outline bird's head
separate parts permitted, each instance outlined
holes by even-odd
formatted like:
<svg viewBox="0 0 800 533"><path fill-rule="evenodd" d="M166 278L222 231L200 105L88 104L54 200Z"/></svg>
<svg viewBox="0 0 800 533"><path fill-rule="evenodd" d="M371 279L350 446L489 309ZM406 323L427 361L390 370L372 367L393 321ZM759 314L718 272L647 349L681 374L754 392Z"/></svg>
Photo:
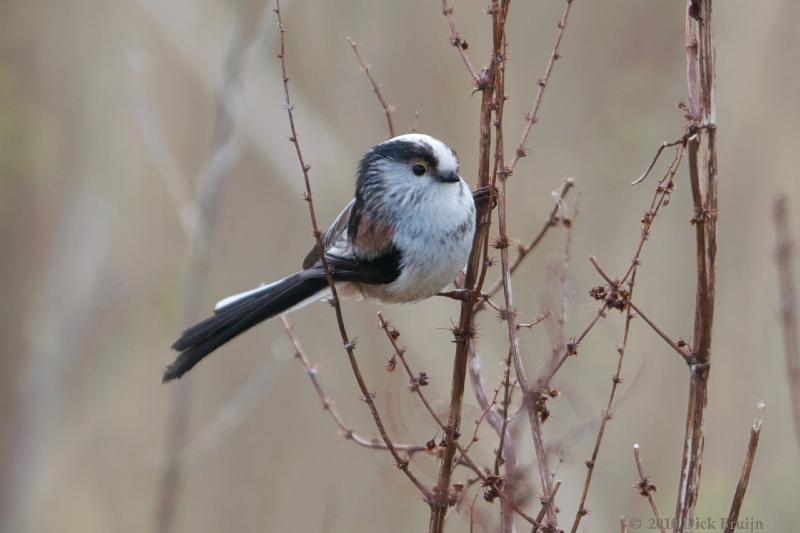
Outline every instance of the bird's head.
<svg viewBox="0 0 800 533"><path fill-rule="evenodd" d="M456 153L442 141L428 135L412 133L394 137L375 146L366 153L359 164L357 174L359 191L365 194L372 192L395 193L400 194L433 189L450 188L462 181L459 172L459 163Z"/></svg>

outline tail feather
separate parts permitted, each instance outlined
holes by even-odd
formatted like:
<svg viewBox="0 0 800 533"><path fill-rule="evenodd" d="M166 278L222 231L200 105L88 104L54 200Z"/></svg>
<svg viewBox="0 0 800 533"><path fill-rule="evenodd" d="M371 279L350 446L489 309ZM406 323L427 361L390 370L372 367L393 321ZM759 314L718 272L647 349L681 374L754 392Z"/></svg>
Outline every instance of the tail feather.
<svg viewBox="0 0 800 533"><path fill-rule="evenodd" d="M179 378L206 356L230 340L256 325L285 311L299 304L327 287L327 283L324 277L310 275L306 272L299 272L260 290L245 295L233 302L220 308L210 317L184 331L172 348L180 353L172 364L168 365L163 375L163 383Z"/></svg>

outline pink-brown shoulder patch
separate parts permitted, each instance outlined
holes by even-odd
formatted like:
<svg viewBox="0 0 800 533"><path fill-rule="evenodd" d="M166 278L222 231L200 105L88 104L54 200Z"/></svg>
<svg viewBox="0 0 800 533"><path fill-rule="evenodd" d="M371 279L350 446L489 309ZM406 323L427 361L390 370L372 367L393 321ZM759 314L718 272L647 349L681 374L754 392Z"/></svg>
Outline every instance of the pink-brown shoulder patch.
<svg viewBox="0 0 800 533"><path fill-rule="evenodd" d="M394 231L390 224L384 221L374 219L368 216L362 215L359 221L357 231L353 243L356 249L364 253L373 254L378 254L388 249L392 246L392 242L394 235Z"/></svg>

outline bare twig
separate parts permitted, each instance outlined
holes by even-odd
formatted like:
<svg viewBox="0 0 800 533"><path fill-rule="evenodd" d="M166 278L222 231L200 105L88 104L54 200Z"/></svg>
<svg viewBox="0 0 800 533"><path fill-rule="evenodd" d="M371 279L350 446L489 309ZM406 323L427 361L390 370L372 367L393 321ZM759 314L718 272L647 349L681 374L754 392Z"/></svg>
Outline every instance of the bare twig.
<svg viewBox="0 0 800 533"><path fill-rule="evenodd" d="M524 394L528 394L527 376L522 365L522 361L517 323L517 311L514 304L508 248L510 244L507 219L507 179L509 175L505 170L504 154L503 121L504 105L506 100L504 83L507 52L507 45L505 27L509 3L493 1L490 10L492 15L494 49L498 51L493 57L494 73L494 118L495 132L494 164L492 172L492 184L499 182L499 189L497 194L499 235L495 245L501 252L502 283L505 301L505 308L499 310L499 317L506 322L509 346L504 369L502 415L501 427L498 432L500 440L494 463L494 475L499 477L502 455L507 432L508 414L511 397L511 371L513 363L516 370L516 375ZM551 492L549 474L543 443L541 438L540 421L537 414L532 414L533 431L542 479L542 488L544 496L548 498ZM501 509L501 532L510 532L513 527L510 516ZM511 491L513 498L514 484L509 484L507 490ZM555 519L555 511L547 514Z"/></svg>
<svg viewBox="0 0 800 533"><path fill-rule="evenodd" d="M629 294L623 304L629 306L668 344L689 364L694 363L691 354L687 353L686 349L681 347L678 341L674 340L668 335L638 307L631 300L633 294ZM619 281L612 280L599 264L595 256L590 256L590 261L600 275L604 278L607 283L613 287L619 287L620 283Z"/></svg>
<svg viewBox="0 0 800 533"><path fill-rule="evenodd" d="M630 300L628 304L661 338L683 358L686 363L690 365L694 363L694 360L691 353L687 353L688 345L684 345L681 341L675 341L668 335L651 319L638 307Z"/></svg>
<svg viewBox="0 0 800 533"><path fill-rule="evenodd" d="M594 328L598 322L600 318L605 318L608 307L605 303L599 307L597 312L592 319L577 337L572 337L565 348L563 353L556 363L549 368L544 369L544 370L537 380L537 386L541 389L548 387L557 373L561 368L568 357L577 355L579 346Z"/></svg>
<svg viewBox="0 0 800 533"><path fill-rule="evenodd" d="M659 147L651 162L644 172L637 178L631 182L631 185L635 185L640 183L645 180L652 170L660 157L660 156L664 149L675 146L685 144L686 140L684 137L677 140L669 142L663 142Z"/></svg>
<svg viewBox="0 0 800 533"><path fill-rule="evenodd" d="M685 435L675 516L675 533L689 529L694 521L694 511L698 498L704 442L704 414L707 401L715 298L717 197L716 116L715 101L715 55L712 37L712 0L688 0L686 14L687 80L691 112L690 125L698 128L697 133L688 140L689 169L694 209L693 221L696 237L697 285L692 353L697 363L690 365L690 380Z"/></svg>
<svg viewBox="0 0 800 533"><path fill-rule="evenodd" d="M325 392L319 380L317 367L311 363L294 331L293 326L285 315L281 315L280 319L287 334L293 346L295 358L299 361L306 373L322 405L324 411L328 413L339 429L343 438L365 448L387 450L387 444L375 438L367 438L355 432L345 421ZM427 451L427 447L422 444L405 444L395 443L395 448L411 455L418 452Z"/></svg>
<svg viewBox="0 0 800 533"><path fill-rule="evenodd" d="M488 201L477 206L477 226L470 255L468 259L463 288L469 292L470 296L461 302L460 314L458 324L453 330L456 349L453 367L449 416L445 436L445 451L440 466L436 490L436 501L432 504L429 525L429 533L442 533L449 503L449 490L453 470L456 447L456 440L460 434L460 428L464 389L468 363L469 348L474 339L474 309L479 297L486 273L491 207L494 195L492 192ZM486 74L487 78L481 91L479 156L478 161L478 187L486 187L490 185L490 154L493 82L496 66L493 61L493 66ZM469 69L467 58L459 37L451 23L451 37L458 40L458 48ZM452 11L443 0L443 11L452 24ZM496 57L500 50L500 43L496 41L493 44L492 57ZM478 83L477 74L470 68L474 83Z"/></svg>
<svg viewBox="0 0 800 533"><path fill-rule="evenodd" d="M392 115L393 111L393 106L387 102L382 93L380 84L377 83L371 72L371 66L366 63L359 50L357 43L349 37L346 38L351 47L362 69L366 75L376 96L380 103L386 117L388 132L390 137L395 137L395 132Z"/></svg>
<svg viewBox="0 0 800 533"><path fill-rule="evenodd" d="M738 518L747 488L751 471L758 445L763 418L765 405L762 401L757 404L757 414L752 424L750 434L746 455L742 470L736 489L726 523L725 533L733 533L736 527Z"/></svg>
<svg viewBox="0 0 800 533"><path fill-rule="evenodd" d="M784 340L787 374L792 402L792 408L797 441L800 446L800 334L798 330L797 301L797 290L794 279L793 266L794 242L791 234L787 211L787 199L784 194L776 199L774 206L774 213L777 242L776 259L778 271L778 279L780 291L781 317Z"/></svg>
<svg viewBox="0 0 800 533"><path fill-rule="evenodd" d="M409 390L417 395L429 413L441 430L447 431L447 427L434 410L422 389L427 383L427 375L423 373L415 374L410 365L405 355L406 349L397 343L400 333L378 312L380 325L392 345L395 355L401 362L410 380ZM476 473L488 488L499 496L504 502L508 504L510 509L518 514L531 523L535 525L534 521L511 500L512 496L494 484L494 479L481 470L477 465L468 455L468 450L455 440L455 446L459 452L463 462Z"/></svg>
<svg viewBox="0 0 800 533"><path fill-rule="evenodd" d="M537 523L541 523L545 515L553 506L557 494L561 486L562 482L559 480L554 482L552 490L550 495L541 499L542 506L536 518ZM547 529L541 525L534 527L530 533L545 532L551 532L556 530L548 526Z"/></svg>
<svg viewBox="0 0 800 533"><path fill-rule="evenodd" d="M431 417L442 431L446 430L445 424L438 415L423 391L422 388L428 384L428 375L424 372L415 375L405 355L406 351L405 347L398 344L397 340L400 335L399 331L395 328L384 318L383 314L379 311L377 315L379 319L379 323L381 328L385 333L394 351L395 355L400 361L409 378L409 390L417 395Z"/></svg>
<svg viewBox="0 0 800 533"><path fill-rule="evenodd" d="M525 144L534 124L538 122L538 113L543 97L545 89L549 81L551 73L556 61L561 58L560 50L560 45L566 28L573 0L566 0L566 5L561 19L557 24L558 30L553 48L551 53L543 75L538 81L538 90L531 107L525 117L526 121L523 130L517 143L514 155L507 170L509 175L513 173L520 159L530 153L525 149Z"/></svg>
<svg viewBox="0 0 800 533"><path fill-rule="evenodd" d="M587 469L578 509L571 529L571 533L576 533L581 520L588 512L586 505L589 490L607 423L612 417L612 409L616 393L622 380L621 375L622 366L628 343L631 323L633 316L630 305L627 307L622 343L617 348L618 359L615 371L611 379L612 383L605 409L601 415L601 420L590 459L585 462ZM636 269L634 270L629 283L629 297L632 297L635 284ZM638 452L637 446L634 453Z"/></svg>
<svg viewBox="0 0 800 533"><path fill-rule="evenodd" d="M616 370L612 378L612 384L606 408L602 413L601 420L591 457L586 463L587 471L577 513L572 526L572 533L576 532L582 518L588 511L585 504L606 426L612 415L611 411L618 387L621 382L621 372L632 320L635 316L632 309L641 317L688 362L690 358L686 351L681 349L678 344L669 337L632 303L636 274L644 244L650 234L652 226L661 208L668 203L669 196L674 188L673 181L683 154L684 139L674 143L666 143L661 147L678 146L675 157L657 186L649 207L642 219L642 227L641 236L631 263L621 281L612 279L603 269L594 256L590 256L590 262L609 286L609 295L604 300L604 306L609 305L609 298L621 299L621 304L626 312L625 324L622 343L618 348L618 358ZM652 169L657 156L644 175ZM596 297L602 299L602 293L596 293Z"/></svg>
<svg viewBox="0 0 800 533"><path fill-rule="evenodd" d="M643 496L647 499L651 507L657 526L662 533L666 533L665 523L659 512L654 498L652 493L656 491L656 487L650 481L644 470L640 455L640 448L639 444L634 444L633 451L636 465L639 476L639 481L634 486L639 492Z"/></svg>
<svg viewBox="0 0 800 533"><path fill-rule="evenodd" d="M467 52L468 44L460 35L456 28L454 20L454 10L446 0L442 0L442 12L446 18L450 29L450 42L457 50L470 76L472 82L475 87L481 88L482 79L476 70L471 61Z"/></svg>
<svg viewBox="0 0 800 533"><path fill-rule="evenodd" d="M620 516L620 529L621 533L628 533L628 524L624 516Z"/></svg>
<svg viewBox="0 0 800 533"><path fill-rule="evenodd" d="M527 245L520 245L517 249L517 254L511 264L510 269L512 276L524 260L539 244L543 239L550 229L558 225L560 219L557 215L562 202L568 193L574 186L574 179L568 176L554 194L556 196L555 200L555 204L538 233L532 239ZM485 292L488 297L490 297L497 293L503 286L502 274ZM482 309L484 304L481 301L476 308L475 313Z"/></svg>
<svg viewBox="0 0 800 533"><path fill-rule="evenodd" d="M540 393L531 390L521 355L517 324L517 310L514 303L508 247L510 243L507 228L507 180L513 173L520 158L527 154L524 145L533 125L555 62L560 57L559 49L573 0L567 0L563 16L558 24L558 30L554 45L543 76L539 82L539 87L510 164L506 166L504 156L502 121L505 98L504 85L504 76L507 53L506 48L505 24L508 10L508 2L492 2L494 44L497 51L494 56L496 65L495 74L495 122L497 130L496 138L494 182L499 174L498 215L499 235L496 245L500 250L505 310L504 317L507 324L509 348L507 372L513 362L517 377L524 394L532 397L524 401L530 405L528 414L543 494L545 498L549 498L552 491L552 483L542 431L540 414L534 406L537 402L533 397ZM555 506L551 505L547 509L548 526L556 528L557 520ZM504 387L508 390L510 380L506 379Z"/></svg>
<svg viewBox="0 0 800 533"><path fill-rule="evenodd" d="M393 457L396 465L409 479L423 495L426 501L432 501L431 491L410 471L408 460L402 457L387 433L374 401L373 394L369 389L360 370L355 354L355 342L351 341L346 329L336 287L332 275L332 271L328 265L314 207L309 175L310 166L306 163L300 147L292 106L289 89L285 57L285 37L286 29L282 21L280 9L280 0L276 0L275 12L280 36L280 51L278 55L281 65L286 109L288 117L291 134L290 140L293 145L302 171L305 187L305 199L308 204L313 234L316 241L317 248L331 293L331 302L335 312L339 332L352 370L364 400L368 407L377 427L382 439Z"/></svg>

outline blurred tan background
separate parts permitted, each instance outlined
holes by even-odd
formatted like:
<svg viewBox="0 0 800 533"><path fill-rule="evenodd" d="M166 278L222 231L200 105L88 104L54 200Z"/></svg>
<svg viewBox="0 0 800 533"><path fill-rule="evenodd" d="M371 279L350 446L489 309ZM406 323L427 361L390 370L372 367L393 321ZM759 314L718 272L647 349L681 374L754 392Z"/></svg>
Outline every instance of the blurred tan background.
<svg viewBox="0 0 800 533"><path fill-rule="evenodd" d="M168 347L187 321L181 313L188 245L170 196L170 184L201 179L221 130L219 108L225 55L236 31L245 48L238 87L228 87L238 143L221 182L207 269L194 295L208 311L216 299L292 272L313 242L283 108L274 20L259 2L124 0L4 0L0 30L0 266L0 463L1 528L8 532L154 532L157 486L173 386L160 385L161 370L173 358ZM800 77L800 3L729 0L715 4L721 206L717 315L699 518L726 516L758 399L767 403L764 431L742 514L775 533L797 530L800 453L793 433L777 309L771 203L779 188L791 194L794 235L800 235L800 182L797 178ZM175 532L264 531L423 531L428 509L386 456L342 440L313 393L277 320L226 346L192 371L187 463L177 496ZM574 335L596 309L586 292L598 281L586 258L594 253L613 274L624 270L639 235L639 221L655 182L630 188L660 142L677 137L683 120L675 104L686 96L683 36L684 1L576 1L563 45L564 61L558 62L525 158L511 184L511 233L528 240L552 207L551 193L565 176L574 176L582 195L574 237L567 332ZM352 195L355 162L366 149L386 136L383 115L344 38L356 38L396 111L397 128L408 132L418 110L420 129L444 139L461 154L463 176L474 177L478 98L472 94L437 1L396 2L284 0L289 66L303 148L310 162L320 218L327 224ZM635 324L623 372L625 396L607 430L582 531L617 532L619 514L648 520L650 509L631 486L636 477L630 446L639 441L665 517L675 508L688 382L686 366L642 324ZM553 403L545 437L564 447L559 498L562 526L573 518L594 431L563 437L604 406L622 328L619 315L603 322L559 375L555 385L575 394ZM682 171L672 203L657 221L638 276L637 300L674 336L691 334L694 293L694 249L688 185ZM376 327L376 303L347 301L343 308L366 375L398 441L424 442L436 434L401 376L384 371L390 348ZM513 2L506 137L515 141L553 42L563 1ZM380 306L401 331L415 367L433 376L427 393L442 407L446 404L453 349L447 328L457 317L457 304L439 299L403 307ZM329 308L319 304L294 315L296 329L337 407L360 433L373 436L373 423L358 396ZM524 315L537 315L549 265L563 250L564 232L556 229L521 270L514 287ZM484 1L455 0L456 20L477 66L485 64L489 34ZM481 351L491 384L499 376L505 328L486 313L481 319ZM548 354L546 328L522 334L525 358L536 369ZM425 482L435 480L435 461L421 456L413 462ZM487 431L476 453L482 464L490 463L493 439ZM479 411L469 389L465 425L470 428ZM454 514L449 530L465 530L468 520ZM498 508L479 502L478 512L492 519ZM533 456L523 443L523 465Z"/></svg>

